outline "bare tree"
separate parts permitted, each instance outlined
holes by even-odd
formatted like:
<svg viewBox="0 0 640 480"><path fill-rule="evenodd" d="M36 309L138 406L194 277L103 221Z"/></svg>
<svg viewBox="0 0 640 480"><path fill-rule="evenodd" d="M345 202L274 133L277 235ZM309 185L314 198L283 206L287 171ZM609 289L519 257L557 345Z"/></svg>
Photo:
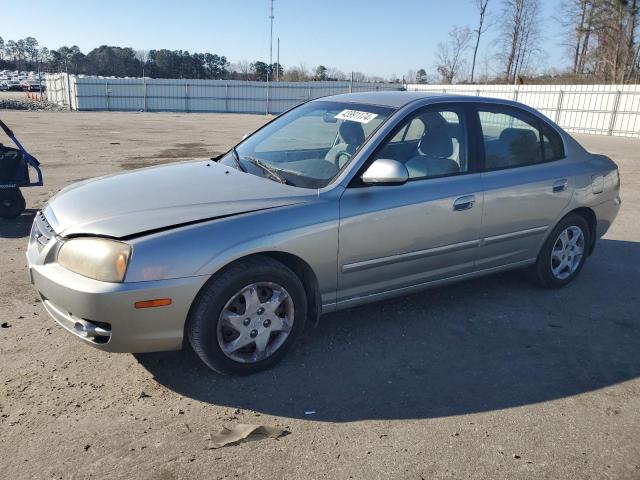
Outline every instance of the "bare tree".
<svg viewBox="0 0 640 480"><path fill-rule="evenodd" d="M474 31L476 38L475 44L473 52L471 71L470 78L470 82L474 83L474 77L477 55L482 34L486 32L490 25L486 21L487 7L490 0L473 0L479 15L478 27Z"/></svg>
<svg viewBox="0 0 640 480"><path fill-rule="evenodd" d="M135 51L135 57L140 63L142 67L142 76L144 79L145 75L145 68L149 60L149 50L140 49Z"/></svg>
<svg viewBox="0 0 640 480"><path fill-rule="evenodd" d="M532 56L539 51L539 13L540 9L539 0L503 0L502 23L502 34L504 70L506 81L510 83L515 83L521 73L527 70Z"/></svg>
<svg viewBox="0 0 640 480"><path fill-rule="evenodd" d="M238 72L243 80L247 80L251 72L250 62L246 60L240 60L231 66L231 70Z"/></svg>
<svg viewBox="0 0 640 480"><path fill-rule="evenodd" d="M637 69L636 67L638 59L638 55L640 52L636 45L636 31L638 23L638 15L639 11L638 6L638 0L633 0L628 3L628 18L626 32L627 41L626 48L626 55L625 70L622 77L622 82L631 79Z"/></svg>
<svg viewBox="0 0 640 480"><path fill-rule="evenodd" d="M347 80L347 75L342 71L334 67L328 67L326 72L327 78L328 79L330 80L343 81Z"/></svg>
<svg viewBox="0 0 640 480"><path fill-rule="evenodd" d="M624 83L638 77L638 41L637 37L638 11L638 0L564 0L563 7L564 16L560 21L566 32L568 47L572 57L572 73L595 81Z"/></svg>
<svg viewBox="0 0 640 480"><path fill-rule="evenodd" d="M562 4L561 9L563 16L560 20L561 25L565 28L566 32L567 40L566 44L572 57L572 72L577 75L582 74L585 64L586 57L589 50L589 43L593 29L593 23L597 0L564 0Z"/></svg>
<svg viewBox="0 0 640 480"><path fill-rule="evenodd" d="M305 64L302 63L298 66L291 67L285 71L283 76L285 81L297 82L298 81L306 81L310 80L312 76L309 72Z"/></svg>
<svg viewBox="0 0 640 480"><path fill-rule="evenodd" d="M471 40L472 34L471 30L467 27L462 28L455 26L449 33L449 38L447 42L441 42L437 45L436 56L436 68L444 83L451 83L458 78L459 74L465 63L464 54L468 48Z"/></svg>
<svg viewBox="0 0 640 480"><path fill-rule="evenodd" d="M351 74L351 78L356 82L364 82L368 81L367 77L361 72L352 72Z"/></svg>

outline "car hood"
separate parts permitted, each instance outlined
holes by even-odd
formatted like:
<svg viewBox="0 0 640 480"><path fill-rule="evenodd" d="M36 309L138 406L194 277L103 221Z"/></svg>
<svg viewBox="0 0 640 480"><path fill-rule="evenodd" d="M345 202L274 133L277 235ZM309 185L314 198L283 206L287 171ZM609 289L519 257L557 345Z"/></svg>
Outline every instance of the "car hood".
<svg viewBox="0 0 640 480"><path fill-rule="evenodd" d="M177 163L100 177L70 185L62 190L50 200L43 211L55 232L63 237L75 235L97 235L119 238L200 221L316 200L318 191L290 186L257 176L209 160Z"/></svg>

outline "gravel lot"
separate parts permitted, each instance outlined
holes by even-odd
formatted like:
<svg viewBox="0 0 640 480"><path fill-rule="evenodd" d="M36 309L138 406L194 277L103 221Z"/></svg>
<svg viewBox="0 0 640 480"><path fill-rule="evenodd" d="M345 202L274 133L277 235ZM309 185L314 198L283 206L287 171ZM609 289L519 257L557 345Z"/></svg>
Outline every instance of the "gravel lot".
<svg viewBox="0 0 640 480"><path fill-rule="evenodd" d="M30 210L17 221L0 221L0 321L8 325L0 330L0 476L9 479L36 478L154 478L303 478L354 479L401 478L457 478L640 479L640 159L640 140L578 135L585 147L611 156L620 166L623 185L621 214L575 283L559 291L544 291L531 286L516 271L325 316L317 329L309 328L303 340L276 369L246 378L224 378L205 369L192 352L135 355L102 353L75 340L45 314L26 278L24 250L34 212L61 187L81 179L137 167L221 152L266 120L264 116L0 111L1 117L43 164L45 187L24 190ZM209 451L207 435L237 423L254 423L284 427L292 433L278 440L267 439Z"/></svg>

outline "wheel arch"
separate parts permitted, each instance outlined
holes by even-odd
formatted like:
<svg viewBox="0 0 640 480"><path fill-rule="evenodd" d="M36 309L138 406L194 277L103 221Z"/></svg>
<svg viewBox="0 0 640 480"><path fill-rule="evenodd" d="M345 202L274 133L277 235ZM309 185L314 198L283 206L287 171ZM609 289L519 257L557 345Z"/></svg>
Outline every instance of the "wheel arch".
<svg viewBox="0 0 640 480"><path fill-rule="evenodd" d="M570 215L577 215L582 217L587 223L589 227L590 239L587 251L587 255L591 255L595 249L596 239L597 218L595 213L591 208L582 206L582 207L575 208L567 212L563 215L554 223L548 229L538 249L538 256L539 256L548 238L558 224Z"/></svg>
<svg viewBox="0 0 640 480"><path fill-rule="evenodd" d="M222 273L229 268L236 264L251 258L262 257L268 257L286 266L296 274L302 283L307 297L307 305L308 319L312 321L315 327L318 323L321 311L321 299L318 279L314 271L308 263L298 256L287 252L279 251L264 251L260 252L256 252L236 258L217 269L203 285L195 296L188 313L187 318L191 317L191 312L201 292L207 285L209 281ZM185 330L188 322L185 322ZM186 340L186 333L184 337Z"/></svg>
<svg viewBox="0 0 640 480"><path fill-rule="evenodd" d="M317 277L312 267L304 260L298 256L287 252L277 251L267 251L254 254L251 256L267 256L283 264L292 270L301 280L307 296L307 308L309 318L316 327L321 313L321 300L319 284Z"/></svg>
<svg viewBox="0 0 640 480"><path fill-rule="evenodd" d="M595 248L596 238L597 218L595 212L591 208L587 207L580 207L570 211L564 216L561 218L566 218L567 216L572 214L581 216L585 219L589 227L590 232L590 243L588 247L588 255L592 254Z"/></svg>

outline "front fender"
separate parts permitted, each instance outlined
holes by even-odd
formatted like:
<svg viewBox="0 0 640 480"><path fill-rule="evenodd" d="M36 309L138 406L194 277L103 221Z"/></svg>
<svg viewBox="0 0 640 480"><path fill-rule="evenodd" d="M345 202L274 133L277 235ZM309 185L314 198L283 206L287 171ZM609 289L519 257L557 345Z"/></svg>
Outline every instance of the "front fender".
<svg viewBox="0 0 640 480"><path fill-rule="evenodd" d="M338 227L338 200L318 200L313 202L249 213L161 232L132 240L133 251L129 268L126 277L127 282L146 281L193 276L211 275L230 263L245 256L268 251L288 253L304 260L313 270L317 278L323 303L331 303L335 301L337 273Z"/></svg>

